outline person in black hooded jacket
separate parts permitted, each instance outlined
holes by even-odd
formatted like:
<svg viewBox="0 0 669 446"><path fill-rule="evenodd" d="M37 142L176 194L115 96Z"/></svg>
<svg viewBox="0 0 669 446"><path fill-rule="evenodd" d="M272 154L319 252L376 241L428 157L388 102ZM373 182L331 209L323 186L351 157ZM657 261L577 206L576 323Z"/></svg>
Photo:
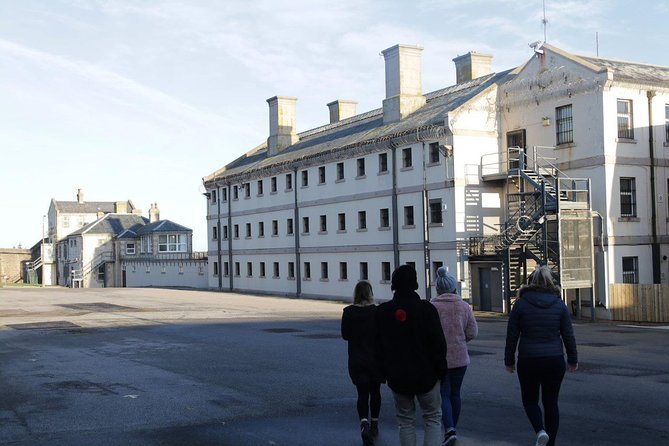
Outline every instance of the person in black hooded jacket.
<svg viewBox="0 0 669 446"><path fill-rule="evenodd" d="M437 310L431 303L423 299L414 291L418 289L416 270L408 265L402 265L393 272L391 280L391 288L394 292L392 300L381 304L377 310L377 339L376 354L389 387L393 391L400 436L401 446L416 446L415 422L415 399L421 405L424 422L424 446L440 445L443 437L441 430L441 406L440 383L447 371L447 347Z"/></svg>
<svg viewBox="0 0 669 446"><path fill-rule="evenodd" d="M527 286L521 287L518 298L513 307L508 321L504 365L511 374L516 370L515 352L518 348L518 376L521 388L521 397L525 411L536 433L536 446L554 446L559 426L559 416L558 399L560 387L567 367L572 372L578 369L578 361L576 343L569 311L561 298L560 288L554 283L551 271L547 266L541 266L530 275ZM563 345L567 353L567 366L565 365ZM543 417L539 402L540 393L544 412Z"/></svg>

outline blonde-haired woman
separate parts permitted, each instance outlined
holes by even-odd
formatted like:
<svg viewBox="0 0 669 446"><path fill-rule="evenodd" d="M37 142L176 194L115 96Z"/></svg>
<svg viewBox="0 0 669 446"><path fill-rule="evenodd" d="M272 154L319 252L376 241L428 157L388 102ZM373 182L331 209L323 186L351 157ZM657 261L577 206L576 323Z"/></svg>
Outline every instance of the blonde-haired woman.
<svg viewBox="0 0 669 446"><path fill-rule="evenodd" d="M374 357L374 346L376 330L376 306L374 302L372 288L368 281L360 281L355 285L353 300L353 304L344 308L341 325L342 338L348 341L348 368L350 377L357 390L357 409L360 421L360 427L362 440L365 445L371 445L378 434L378 420L380 412L381 402L380 385L384 380L379 366Z"/></svg>
<svg viewBox="0 0 669 446"><path fill-rule="evenodd" d="M525 411L536 433L536 446L554 446L559 426L558 398L561 384L567 367L572 372L578 369L577 349L570 314L561 297L560 287L555 283L550 269L546 266L541 266L532 273L526 286L521 287L518 298L511 311L507 328L505 355L505 367L512 374L516 369L516 347L518 351L518 361L517 368L522 400ZM567 365L565 365L563 345L567 355ZM540 394L543 407L543 415L539 402Z"/></svg>

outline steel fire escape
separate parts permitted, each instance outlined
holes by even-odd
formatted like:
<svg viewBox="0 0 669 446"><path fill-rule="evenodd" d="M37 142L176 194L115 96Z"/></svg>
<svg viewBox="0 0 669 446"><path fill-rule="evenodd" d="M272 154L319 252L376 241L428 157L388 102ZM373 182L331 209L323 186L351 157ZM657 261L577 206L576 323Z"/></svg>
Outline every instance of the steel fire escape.
<svg viewBox="0 0 669 446"><path fill-rule="evenodd" d="M508 305L535 265L548 265L560 283L565 265L561 256L561 211L580 210L590 211L590 188L589 179L569 178L556 167L553 160L538 155L538 146L530 151L522 148L510 148L507 157L501 164L501 168L493 175L486 175L486 165L482 160L482 176L484 180L504 180L506 188L506 219L497 235L470 238L470 256L479 257L492 257L502 260L504 267L503 281L504 285L504 298Z"/></svg>

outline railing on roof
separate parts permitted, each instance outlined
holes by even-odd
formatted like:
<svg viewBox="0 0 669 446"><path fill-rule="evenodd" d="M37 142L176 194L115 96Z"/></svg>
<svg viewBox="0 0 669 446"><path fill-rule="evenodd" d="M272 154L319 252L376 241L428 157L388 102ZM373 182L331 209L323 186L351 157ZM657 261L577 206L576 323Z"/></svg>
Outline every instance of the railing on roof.
<svg viewBox="0 0 669 446"><path fill-rule="evenodd" d="M204 260L208 259L208 252L204 251L195 251L191 252L174 252L153 254L141 253L134 255L124 254L121 256L124 261L142 261L165 260Z"/></svg>

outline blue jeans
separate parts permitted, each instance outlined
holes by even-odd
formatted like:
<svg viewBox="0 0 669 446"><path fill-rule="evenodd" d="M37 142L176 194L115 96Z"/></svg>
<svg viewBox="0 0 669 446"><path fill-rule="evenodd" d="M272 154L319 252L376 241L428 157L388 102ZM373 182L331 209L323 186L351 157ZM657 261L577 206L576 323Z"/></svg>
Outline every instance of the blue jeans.
<svg viewBox="0 0 669 446"><path fill-rule="evenodd" d="M461 367L449 369L445 378L441 383L440 391L442 400L442 421L444 429L456 428L461 409L461 402L460 389L468 366Z"/></svg>
<svg viewBox="0 0 669 446"><path fill-rule="evenodd" d="M424 421L424 446L439 446L442 440L441 427L441 400L439 391L440 385L438 380L431 390L423 394L415 395L406 395L393 392L395 403L397 420L399 425L400 441L401 446L416 446L416 433L415 429L416 421L416 406L415 402L417 399L421 408Z"/></svg>

